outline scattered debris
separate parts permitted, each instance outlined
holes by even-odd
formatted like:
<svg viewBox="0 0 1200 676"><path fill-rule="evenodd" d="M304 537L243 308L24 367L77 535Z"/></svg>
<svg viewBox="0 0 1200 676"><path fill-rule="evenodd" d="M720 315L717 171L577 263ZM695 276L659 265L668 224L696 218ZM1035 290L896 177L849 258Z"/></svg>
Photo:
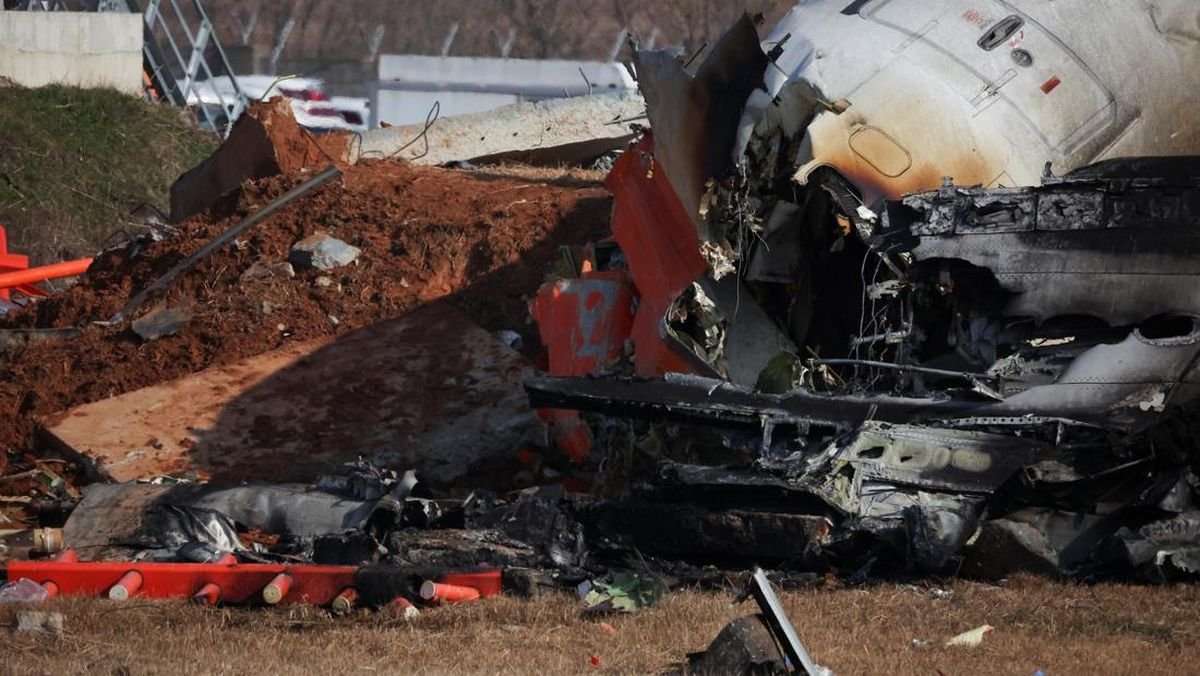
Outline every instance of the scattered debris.
<svg viewBox="0 0 1200 676"><path fill-rule="evenodd" d="M64 539L62 535L62 528L27 528L23 530L0 531L0 561L11 560L15 558L25 558L55 554L65 548ZM0 501L5 501L13 496L0 496Z"/></svg>
<svg viewBox="0 0 1200 676"><path fill-rule="evenodd" d="M992 626L985 624L957 635L946 641L945 646L964 647L978 647L982 642L984 637L992 633L994 629Z"/></svg>
<svg viewBox="0 0 1200 676"><path fill-rule="evenodd" d="M723 629L704 652L689 655L688 673L705 674L779 674L800 673L812 676L832 676L832 671L815 663L804 648L763 570L756 567L751 575L746 589L735 603L753 595L761 613L735 619Z"/></svg>
<svg viewBox="0 0 1200 676"><path fill-rule="evenodd" d="M63 633L64 617L62 613L56 612L30 611L18 611L16 615L16 624L13 630L18 633L29 632L38 632L58 636Z"/></svg>
<svg viewBox="0 0 1200 676"><path fill-rule="evenodd" d="M544 287L533 310L550 352L550 376L527 382L532 404L552 409L553 434L565 453L582 446L601 456L626 455L629 438L600 432L619 427L653 439L659 472L645 475L639 500L678 510L669 500L684 484L694 496L727 494L722 510L774 514L779 493L789 496L788 518L827 519L818 556L792 558L790 566L861 568L871 561L895 572L954 574L969 554L1013 540L1032 555L973 567L982 572L1033 559L1068 577L1129 575L1161 580L1195 575L1193 556L1180 539L1148 538L1126 555L1137 531L1187 511L1198 491L1180 475L1195 473L1196 449L1189 419L1198 402L1192 366L1200 345L1200 309L1187 294L1200 174L1196 157L1113 158L1092 164L1072 155L1063 176L1045 175L1038 186L995 187L880 181L864 176L859 160L841 159L811 137L860 117L849 103L824 97L825 77L800 5L761 43L751 17L743 17L690 70L664 50L634 52L651 129L621 158L607 180L614 193L613 235L619 252L590 256ZM573 308L565 285L623 276L633 279L633 302L606 304L597 290L586 313ZM1037 534L1047 520L1020 517L1030 508L1057 510L1056 531ZM642 539L648 553L677 556L671 537ZM652 517L621 521L615 532L634 533ZM692 460L697 445L714 449L705 463ZM985 520L1015 521L1005 536ZM890 177L879 156L864 160Z"/></svg>
<svg viewBox="0 0 1200 676"><path fill-rule="evenodd" d="M0 604L7 603L22 603L37 604L47 599L49 595L44 587L33 580L23 577L18 577L13 581L10 576L10 581L0 587Z"/></svg>
<svg viewBox="0 0 1200 676"><path fill-rule="evenodd" d="M773 635L760 614L739 617L726 625L703 652L689 654L687 673L699 676L754 675L781 675L791 673Z"/></svg>
<svg viewBox="0 0 1200 676"><path fill-rule="evenodd" d="M762 569L756 567L750 576L748 594L753 596L761 611L764 620L787 657L791 667L811 676L833 676L830 670L815 663L801 643L795 630L782 607L768 578Z"/></svg>
<svg viewBox="0 0 1200 676"><path fill-rule="evenodd" d="M668 586L662 578L656 575L627 572L615 573L610 579L581 582L576 591L585 606L584 613L631 612L654 605L668 592Z"/></svg>
<svg viewBox="0 0 1200 676"><path fill-rule="evenodd" d="M164 337L178 334L192 316L188 309L181 307L173 307L159 306L140 318L133 321L131 325L132 330L144 341L149 341Z"/></svg>

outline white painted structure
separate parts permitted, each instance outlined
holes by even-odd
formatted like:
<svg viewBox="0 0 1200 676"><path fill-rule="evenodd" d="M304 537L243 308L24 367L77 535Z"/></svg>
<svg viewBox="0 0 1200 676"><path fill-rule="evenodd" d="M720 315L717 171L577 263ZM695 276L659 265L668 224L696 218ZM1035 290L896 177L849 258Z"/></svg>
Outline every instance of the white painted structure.
<svg viewBox="0 0 1200 676"><path fill-rule="evenodd" d="M623 64L615 62L400 55L380 55L378 69L378 82L373 83L371 101L372 127L379 126L380 121L396 126L424 123L436 103L441 117L481 112L516 103L603 93L619 93L637 89L629 70Z"/></svg>
<svg viewBox="0 0 1200 676"><path fill-rule="evenodd" d="M801 151L799 181L818 165L832 166L861 188L868 200L938 187L944 175L961 184L1037 185L1047 161L1058 174L1101 159L1123 156L1200 154L1200 0L805 0L780 21L764 45L768 49L790 33L777 66L767 69L767 94L752 95L743 118L742 139L758 124L772 124L770 97L778 97L784 107L813 90L823 101L843 103L817 113Z"/></svg>
<svg viewBox="0 0 1200 676"><path fill-rule="evenodd" d="M50 12L0 11L0 75L22 86L35 87L57 83L85 87L105 87L140 96L142 89L143 18L141 14L113 12Z"/></svg>

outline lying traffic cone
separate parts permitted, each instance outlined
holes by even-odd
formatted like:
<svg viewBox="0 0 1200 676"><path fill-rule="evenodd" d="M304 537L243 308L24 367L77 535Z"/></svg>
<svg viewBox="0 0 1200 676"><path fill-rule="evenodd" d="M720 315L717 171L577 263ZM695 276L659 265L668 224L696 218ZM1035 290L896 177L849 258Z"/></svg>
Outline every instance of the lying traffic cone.
<svg viewBox="0 0 1200 676"><path fill-rule="evenodd" d="M334 598L331 604L332 611L337 614L344 614L349 612L353 609L358 597L357 591L353 587L345 589Z"/></svg>
<svg viewBox="0 0 1200 676"><path fill-rule="evenodd" d="M427 601L435 601L445 603L453 603L477 600L481 597L479 591L473 588L455 585L438 583L426 580L420 588L420 597Z"/></svg>
<svg viewBox="0 0 1200 676"><path fill-rule="evenodd" d="M110 588L108 595L111 600L122 601L126 600L135 594L141 587L143 583L142 575L136 571L127 571L120 579L117 583Z"/></svg>
<svg viewBox="0 0 1200 676"><path fill-rule="evenodd" d="M222 590L217 584L209 582L203 585L191 598L192 602L201 605L216 605L220 600Z"/></svg>
<svg viewBox="0 0 1200 676"><path fill-rule="evenodd" d="M291 588L292 584L292 578L285 573L280 573L273 578L270 583L263 588L262 595L263 599L267 604L272 605L278 604L286 595Z"/></svg>
<svg viewBox="0 0 1200 676"><path fill-rule="evenodd" d="M67 548L61 551L53 557L53 561L57 563L78 563L78 555L74 549ZM52 580L46 580L41 585L47 590L47 599L54 598L59 595L60 589L57 583Z"/></svg>
<svg viewBox="0 0 1200 676"><path fill-rule="evenodd" d="M441 583L456 586L473 588L478 591L480 596L484 598L501 595L502 591L502 575L500 570L485 571L469 573L447 573L441 577Z"/></svg>

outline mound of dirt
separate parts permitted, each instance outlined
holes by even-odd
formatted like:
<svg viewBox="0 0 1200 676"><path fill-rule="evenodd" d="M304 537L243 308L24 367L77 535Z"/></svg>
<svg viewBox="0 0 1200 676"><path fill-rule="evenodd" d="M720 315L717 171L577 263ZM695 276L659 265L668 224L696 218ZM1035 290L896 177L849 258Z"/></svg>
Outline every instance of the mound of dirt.
<svg viewBox="0 0 1200 676"><path fill-rule="evenodd" d="M286 343L345 333L444 297L488 330L510 329L522 333L528 350L537 348L536 332L527 321L527 305L562 246L589 241L607 232L611 202L602 186L571 181L532 181L382 161L344 168L343 177L290 204L187 272L161 297L141 308L140 315L160 304L187 308L192 316L180 334L143 343L126 324L109 328L90 324L111 316L132 296L229 227L309 177L312 168L246 183L222 201L226 216L200 215L181 224L177 235L141 248L134 244L99 256L82 284L13 315L0 328L82 326L82 334L70 341L34 343L19 352L0 355L0 451L35 453L35 425L40 417L281 347ZM280 268L294 242L321 231L361 249L357 262L330 271L295 270L295 276L262 274L264 267Z"/></svg>

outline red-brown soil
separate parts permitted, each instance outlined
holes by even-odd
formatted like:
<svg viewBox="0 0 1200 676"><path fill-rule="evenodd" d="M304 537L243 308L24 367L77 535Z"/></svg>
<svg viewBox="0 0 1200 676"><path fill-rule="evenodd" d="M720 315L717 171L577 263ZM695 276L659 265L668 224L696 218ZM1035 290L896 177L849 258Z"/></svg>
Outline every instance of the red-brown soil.
<svg viewBox="0 0 1200 676"><path fill-rule="evenodd" d="M161 302L190 308L192 316L181 334L143 343L126 323L110 328L90 324L111 316L135 294L224 230L306 179L315 168L247 183L220 207L228 215L208 214L185 221L176 235L135 252L132 245L100 255L82 283L11 317L0 328L83 326L83 333L74 340L34 344L20 352L0 355L0 453L37 454L35 423L42 416L271 350L287 343L343 333L408 311L433 299L446 298L488 330L514 329L536 350L536 332L527 320L527 299L534 293L563 245L583 243L606 233L611 205L608 194L598 185L569 180L543 182L387 162L375 162L344 168L344 176L293 203L200 263L175 282L164 297L146 303L139 315ZM240 279L251 264L286 261L291 244L316 232L325 232L363 250L356 263L331 271L298 270L295 278Z"/></svg>

